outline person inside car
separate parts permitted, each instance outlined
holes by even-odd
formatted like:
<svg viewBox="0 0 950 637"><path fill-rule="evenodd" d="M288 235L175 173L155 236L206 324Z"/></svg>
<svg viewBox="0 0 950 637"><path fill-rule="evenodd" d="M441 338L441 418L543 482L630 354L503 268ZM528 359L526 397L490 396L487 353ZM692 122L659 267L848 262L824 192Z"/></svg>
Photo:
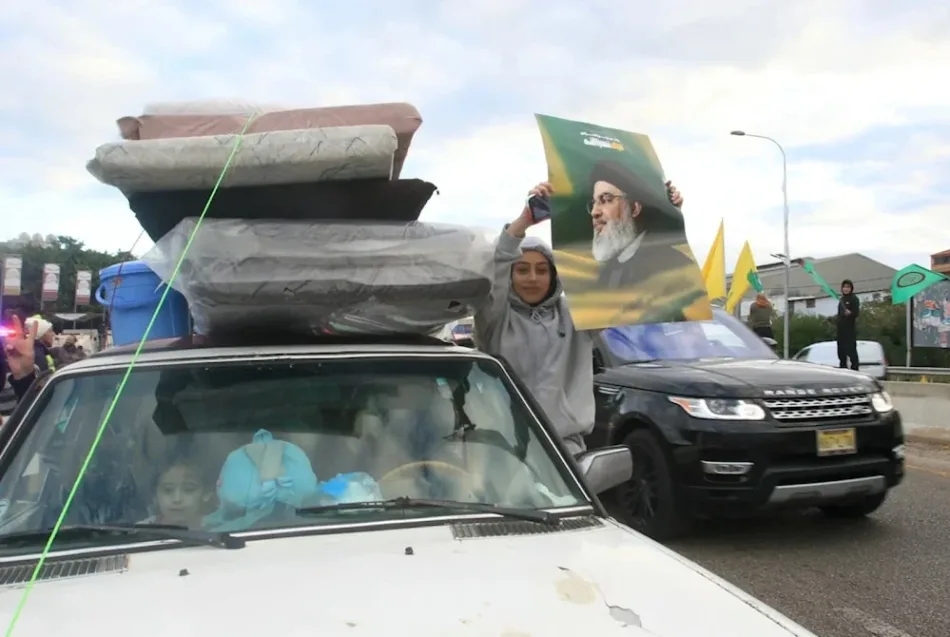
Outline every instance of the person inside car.
<svg viewBox="0 0 950 637"><path fill-rule="evenodd" d="M154 487L154 503L157 513L142 522L147 523L179 525L194 529L201 528L203 518L214 496L214 492L205 476L202 464L188 457L174 457L159 470Z"/></svg>

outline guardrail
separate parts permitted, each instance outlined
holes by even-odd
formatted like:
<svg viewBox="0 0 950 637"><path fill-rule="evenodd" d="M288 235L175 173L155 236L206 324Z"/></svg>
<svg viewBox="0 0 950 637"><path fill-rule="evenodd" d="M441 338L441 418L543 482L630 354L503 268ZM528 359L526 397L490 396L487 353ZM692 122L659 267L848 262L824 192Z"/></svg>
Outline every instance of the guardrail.
<svg viewBox="0 0 950 637"><path fill-rule="evenodd" d="M888 373L894 375L917 376L931 376L950 377L950 368L918 367L888 366Z"/></svg>

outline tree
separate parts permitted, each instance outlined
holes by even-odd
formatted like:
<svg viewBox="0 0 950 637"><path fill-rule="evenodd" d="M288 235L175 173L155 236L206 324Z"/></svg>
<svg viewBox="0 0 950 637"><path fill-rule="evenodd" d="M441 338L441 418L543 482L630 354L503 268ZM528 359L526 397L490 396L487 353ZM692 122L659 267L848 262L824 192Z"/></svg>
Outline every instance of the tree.
<svg viewBox="0 0 950 637"><path fill-rule="evenodd" d="M71 312L74 306L77 270L88 270L92 272L92 286L93 298L99 283L98 275L100 270L116 263L132 260L133 256L127 252L106 253L86 248L83 242L71 237L50 235L44 237L38 233L31 237L22 232L15 240L0 243L0 259L9 255L22 256L23 266L20 298L16 300L28 313L43 310L65 312ZM41 303L43 268L46 263L60 264L60 285L58 298L55 302ZM97 302L92 298L89 305L98 306ZM6 298L4 305L9 306Z"/></svg>

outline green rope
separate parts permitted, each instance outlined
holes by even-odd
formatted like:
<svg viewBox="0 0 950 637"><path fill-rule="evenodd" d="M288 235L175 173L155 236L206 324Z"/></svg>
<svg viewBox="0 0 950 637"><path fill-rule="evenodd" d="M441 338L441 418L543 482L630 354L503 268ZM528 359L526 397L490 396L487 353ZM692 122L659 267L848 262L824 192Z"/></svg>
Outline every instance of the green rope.
<svg viewBox="0 0 950 637"><path fill-rule="evenodd" d="M63 509L50 533L49 537L15 610L5 633L5 637L11 637L32 590L40 574L58 533L66 518L76 494L107 427L113 413L156 321L200 227L241 145L244 135L255 116L251 115L235 141L229 156L188 239L162 294L158 304L137 347L103 419L64 504Z"/></svg>

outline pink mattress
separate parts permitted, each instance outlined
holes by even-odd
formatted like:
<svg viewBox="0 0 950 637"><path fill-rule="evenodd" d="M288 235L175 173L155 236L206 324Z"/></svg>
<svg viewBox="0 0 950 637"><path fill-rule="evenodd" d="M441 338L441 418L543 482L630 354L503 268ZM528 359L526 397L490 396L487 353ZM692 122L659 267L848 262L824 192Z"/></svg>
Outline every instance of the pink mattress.
<svg viewBox="0 0 950 637"><path fill-rule="evenodd" d="M246 132L254 133L347 126L389 125L397 135L397 148L394 157L392 178L398 178L405 160L413 136L422 123L421 115L415 107L406 103L377 104L271 111L257 115ZM207 114L146 114L136 117L122 117L117 122L122 138L126 140L150 140L181 137L197 137L234 134L244 129L247 116L242 114L211 115Z"/></svg>

